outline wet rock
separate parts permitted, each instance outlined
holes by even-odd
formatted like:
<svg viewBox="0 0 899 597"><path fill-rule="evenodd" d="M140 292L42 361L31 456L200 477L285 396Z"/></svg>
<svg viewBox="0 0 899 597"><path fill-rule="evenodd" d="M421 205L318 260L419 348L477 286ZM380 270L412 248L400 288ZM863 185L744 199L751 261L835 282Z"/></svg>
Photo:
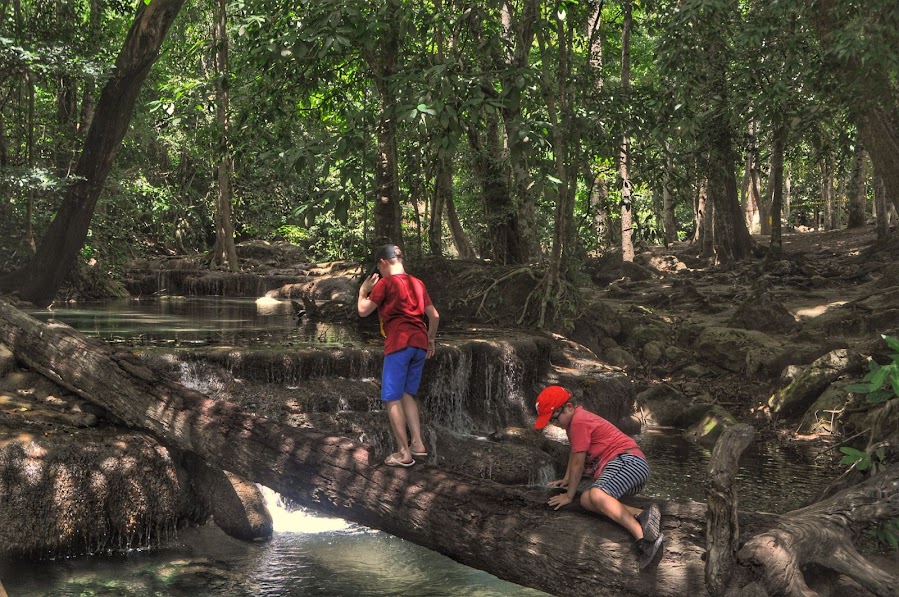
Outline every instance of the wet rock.
<svg viewBox="0 0 899 597"><path fill-rule="evenodd" d="M759 331L724 327L712 326L703 329L696 340L695 347L698 354L713 363L733 372L755 372L770 360L775 358L779 353L780 343L771 337Z"/></svg>
<svg viewBox="0 0 899 597"><path fill-rule="evenodd" d="M649 341L643 348L642 355L645 362L650 365L656 365L662 360L664 353L664 345L658 341Z"/></svg>
<svg viewBox="0 0 899 597"><path fill-rule="evenodd" d="M846 389L848 382L838 382L829 386L817 399L805 413L799 427L799 433L808 434L822 433L835 435L839 433L839 412L852 400L852 396Z"/></svg>
<svg viewBox="0 0 899 597"><path fill-rule="evenodd" d="M722 432L729 427L738 423L731 413L719 405L713 405L706 412L698 422L693 425L685 432L685 436L689 439L707 447L713 446Z"/></svg>
<svg viewBox="0 0 899 597"><path fill-rule="evenodd" d="M228 472L209 465L192 455L184 454L183 462L199 495L206 501L208 510L211 514L217 526L230 536L246 541L270 538L274 530L272 518L265 504L264 498L256 485Z"/></svg>
<svg viewBox="0 0 899 597"><path fill-rule="evenodd" d="M673 387L667 384L661 383L652 386L636 396L636 404L641 411L647 424L665 426L674 426L691 404L690 400Z"/></svg>
<svg viewBox="0 0 899 597"><path fill-rule="evenodd" d="M11 350L4 344L0 343L0 378L4 377L14 369L15 365L15 357Z"/></svg>
<svg viewBox="0 0 899 597"><path fill-rule="evenodd" d="M788 417L796 416L806 411L829 385L843 375L858 373L862 371L866 361L861 355L846 349L839 349L831 352L815 361L798 376L787 386L770 397L767 404L773 416Z"/></svg>
<svg viewBox="0 0 899 597"><path fill-rule="evenodd" d="M713 371L707 367L699 364L694 364L683 368L679 372L680 375L686 378L701 378L713 375Z"/></svg>
<svg viewBox="0 0 899 597"><path fill-rule="evenodd" d="M797 325L794 317L780 301L773 294L767 281L763 279L754 284L751 290L738 304L734 313L727 322L729 326L761 331L782 333Z"/></svg>
<svg viewBox="0 0 899 597"><path fill-rule="evenodd" d="M619 347L614 347L605 350L600 353L600 356L603 360L611 365L628 370L634 370L639 364L637 360L627 351Z"/></svg>

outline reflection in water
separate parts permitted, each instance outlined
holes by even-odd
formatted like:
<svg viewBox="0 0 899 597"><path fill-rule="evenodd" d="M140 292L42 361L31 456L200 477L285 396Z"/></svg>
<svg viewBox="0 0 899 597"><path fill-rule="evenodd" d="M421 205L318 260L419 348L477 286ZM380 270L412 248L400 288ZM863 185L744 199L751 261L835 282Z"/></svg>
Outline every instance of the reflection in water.
<svg viewBox="0 0 899 597"><path fill-rule="evenodd" d="M320 346L355 344L376 338L366 338L352 322L346 324L297 321L290 301L270 299L260 302L251 298L197 297L185 298L128 299L67 305L31 312L33 316L44 321L57 320L72 326L87 335L101 338L110 343L131 346L159 345L164 346L238 345L247 346L280 344L285 345L299 345L314 344Z"/></svg>
<svg viewBox="0 0 899 597"><path fill-rule="evenodd" d="M792 446L780 446L769 442L755 441L741 455L737 477L737 492L740 509L782 513L802 507L838 475L831 464L832 459L826 455L804 454L800 448ZM653 470L644 493L667 499L705 501L705 489L709 479L708 467L711 451L685 439L681 433L670 430L648 430L635 438L646 455Z"/></svg>

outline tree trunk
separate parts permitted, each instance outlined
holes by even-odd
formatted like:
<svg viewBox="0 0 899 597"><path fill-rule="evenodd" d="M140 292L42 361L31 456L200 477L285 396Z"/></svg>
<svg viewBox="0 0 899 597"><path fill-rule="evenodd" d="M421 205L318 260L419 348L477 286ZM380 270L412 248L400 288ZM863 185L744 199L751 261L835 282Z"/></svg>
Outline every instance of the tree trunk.
<svg viewBox="0 0 899 597"><path fill-rule="evenodd" d="M490 257L498 264L517 264L518 246L518 218L508 183L502 155L502 147L497 116L492 113L485 113L484 118L483 135L473 127L468 127L468 138L474 153L475 166L474 170L482 189L482 201L489 243Z"/></svg>
<svg viewBox="0 0 899 597"><path fill-rule="evenodd" d="M866 164L866 154L860 135L857 139L851 176L847 191L848 209L848 215L847 228L858 228L866 225L866 201L867 197L866 188L867 171Z"/></svg>
<svg viewBox="0 0 899 597"><path fill-rule="evenodd" d="M890 80L895 76L882 64L863 64L855 52L836 55L836 74L853 94L855 103L853 116L876 170L883 178L885 186L895 208L899 211L899 106L896 102L894 87ZM841 27L847 26L839 20L844 14L857 14L846 11L837 3L839 10L834 10L834 0L806 0L819 39L825 49L832 50L835 45L834 40ZM871 3L872 14L866 16L871 22L882 23L882 29L890 35L896 30L897 18L895 8L887 4ZM888 12L876 12L882 5ZM883 19L887 14L891 20Z"/></svg>
<svg viewBox="0 0 899 597"><path fill-rule="evenodd" d="M740 424L726 429L715 444L709 467L711 481L708 487L708 513L707 532L708 552L706 560L705 578L709 591L713 595L724 595L732 579L735 565L735 555L739 547L739 521L737 507L736 476L740 455L751 442L756 431L749 425Z"/></svg>
<svg viewBox="0 0 899 597"><path fill-rule="evenodd" d="M761 203L759 162L759 154L758 143L755 124L751 124L749 129L750 145L746 153L746 171L745 175L746 185L746 195L742 205L746 225L751 233L756 233L760 231L761 227L760 207Z"/></svg>
<svg viewBox="0 0 899 597"><path fill-rule="evenodd" d="M663 220L665 246L668 247L672 244L677 241L677 228L675 214L676 203L672 194L672 177L673 167L671 155L671 146L670 141L666 141L666 156L665 169L663 177L663 187L662 194L664 215Z"/></svg>
<svg viewBox="0 0 899 597"><path fill-rule="evenodd" d="M466 259L476 257L476 253L467 237L457 214L453 197L450 195L446 197L446 205L447 215L453 239L459 258Z"/></svg>
<svg viewBox="0 0 899 597"><path fill-rule="evenodd" d="M536 28L539 24L539 3L535 0L524 0L521 5L521 14L516 16L513 11L513 3L502 3L502 20L505 44L509 49L506 61L502 66L502 87L505 92L502 111L506 147L508 148L508 161L512 177L512 190L515 198L516 214L516 227L520 239L514 245L517 253L509 259L509 263L526 263L539 253L539 241L536 222L536 200L527 147L521 134L522 111L521 98L524 88L520 83L520 74L528 69Z"/></svg>
<svg viewBox="0 0 899 597"><path fill-rule="evenodd" d="M823 207L824 211L823 218L823 226L824 230L830 230L834 228L834 212L833 197L834 193L833 186L833 176L829 159L826 155L822 160L820 165L822 173L821 182L821 190ZM818 226L817 219L814 225Z"/></svg>
<svg viewBox="0 0 899 597"><path fill-rule="evenodd" d="M848 576L875 595L885 597L895 597L899 592L899 578L885 572L860 555L853 545L851 537L863 527L878 521L895 520L899 513L899 466L894 465L884 472L812 505L778 517L773 528L749 538L737 554L737 561L744 570L761 570L760 583L768 594L813 596L819 594L810 589L802 572L802 567L814 563Z"/></svg>
<svg viewBox="0 0 899 597"><path fill-rule="evenodd" d="M220 266L227 262L230 272L239 272L239 266L234 239L234 234L231 175L233 170L233 165L230 148L230 138L228 74L227 0L217 0L213 39L216 46L216 101L220 159L217 172L218 187L215 218L216 226L216 238L212 252L211 264Z"/></svg>
<svg viewBox="0 0 899 597"><path fill-rule="evenodd" d="M36 304L48 304L73 267L85 240L97 201L130 122L131 114L143 82L156 59L161 45L184 0L155 0L149 4L139 3L137 14L116 62L112 75L104 87L97 105L97 114L88 130L83 150L76 165L72 184L67 187L62 204L42 240L37 252L26 267L0 280L0 289L18 290L20 297Z"/></svg>
<svg viewBox="0 0 899 597"><path fill-rule="evenodd" d="M890 211L887 200L885 186L881 177L875 173L874 193L875 199L876 221L876 230L878 240L884 240L890 235Z"/></svg>
<svg viewBox="0 0 899 597"><path fill-rule="evenodd" d="M619 175L621 179L621 204L620 208L621 226L621 245L623 262L632 262L634 258L633 231L633 216L631 196L632 187L629 175L629 150L628 146L627 123L625 123L625 130L622 134L619 151ZM630 80L630 40L632 24L632 4L630 0L624 0L623 11L621 74L622 96L625 102L629 102ZM627 108L623 112L628 113Z"/></svg>
<svg viewBox="0 0 899 597"><path fill-rule="evenodd" d="M731 110L728 100L728 87L726 73L727 66L722 40L718 39L710 42L707 54L710 65L709 69L710 75L709 90L714 97L712 109L704 127L709 150L705 165L708 188L707 197L713 208L714 218L714 242L718 261L724 263L747 260L751 255L751 239L740 208L735 169L737 161L731 130L726 116Z"/></svg>
<svg viewBox="0 0 899 597"><path fill-rule="evenodd" d="M770 227L770 248L774 253L779 255L782 251L782 236L781 215L783 203L784 171L784 157L786 138L786 127L780 126L775 129L774 134L771 162L771 172L770 181L771 192Z"/></svg>
<svg viewBox="0 0 899 597"><path fill-rule="evenodd" d="M363 53L373 74L374 81L379 97L379 117L377 129L377 154L375 168L376 199L373 212L374 218L374 244L378 245L390 242L402 246L402 214L399 196L398 171L396 96L392 87L392 81L397 72L397 63L400 46L400 28L396 20L399 9L397 0L387 0L389 20L384 29L382 38L373 51Z"/></svg>
<svg viewBox="0 0 899 597"><path fill-rule="evenodd" d="M662 504L663 529L673 550L654 569L641 572L637 569L630 536L621 526L571 506L558 513L545 505L550 493L542 488L507 487L491 481L449 473L423 464L406 470L386 467L364 446L345 438L253 417L227 402L213 400L158 375L131 353L117 351L84 337L64 324L42 324L0 300L0 339L28 366L134 426L147 430L174 447L193 452L210 464L270 488L309 508L385 531L515 583L566 596L615 594L676 597L705 594L702 569L704 511L700 504Z"/></svg>

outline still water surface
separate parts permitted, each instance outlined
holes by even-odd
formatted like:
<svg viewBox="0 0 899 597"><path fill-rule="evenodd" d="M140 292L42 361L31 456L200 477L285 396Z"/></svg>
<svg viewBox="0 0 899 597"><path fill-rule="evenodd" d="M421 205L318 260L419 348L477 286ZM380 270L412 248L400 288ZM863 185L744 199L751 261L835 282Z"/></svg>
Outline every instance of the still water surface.
<svg viewBox="0 0 899 597"><path fill-rule="evenodd" d="M0 577L11 597L119 595L186 596L197 597L318 595L322 596L457 595L485 596L542 595L536 591L512 584L390 535L336 519L323 518L303 511L289 513L278 505L277 496L266 489L277 532L269 542L250 544L231 539L213 525L180 531L175 539L159 550L38 562L0 561ZM361 337L355 327L320 324L298 325L290 303L259 305L250 299L192 299L186 300L120 301L112 304L68 306L49 312L35 312L42 319L58 318L89 335L128 345L287 344L299 343L326 344L380 342L376 337ZM783 512L800 507L835 476L826 459L791 448L756 441L741 457L738 489L741 509ZM684 440L678 431L651 429L636 438L652 465L652 474L643 494L664 499L703 501L710 451Z"/></svg>

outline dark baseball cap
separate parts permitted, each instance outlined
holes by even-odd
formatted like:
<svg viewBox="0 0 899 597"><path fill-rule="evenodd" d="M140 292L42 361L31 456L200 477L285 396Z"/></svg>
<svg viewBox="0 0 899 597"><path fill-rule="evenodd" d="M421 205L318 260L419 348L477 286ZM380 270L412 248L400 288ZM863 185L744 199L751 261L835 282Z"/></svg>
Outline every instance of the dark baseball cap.
<svg viewBox="0 0 899 597"><path fill-rule="evenodd" d="M401 249L394 244L384 244L375 252L375 263L382 259L388 260L396 258L401 258L403 257Z"/></svg>

